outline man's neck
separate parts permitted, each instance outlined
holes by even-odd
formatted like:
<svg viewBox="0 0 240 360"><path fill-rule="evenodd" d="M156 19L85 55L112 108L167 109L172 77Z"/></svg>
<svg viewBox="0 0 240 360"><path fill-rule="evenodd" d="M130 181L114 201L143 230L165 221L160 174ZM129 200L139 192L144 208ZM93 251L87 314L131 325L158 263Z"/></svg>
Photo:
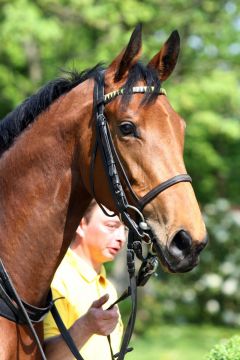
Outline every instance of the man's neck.
<svg viewBox="0 0 240 360"><path fill-rule="evenodd" d="M70 249L83 260L92 268L97 272L95 273L100 273L101 267L102 267L102 263L96 262L91 256L88 251L87 251L80 246L76 246L73 244L71 244Z"/></svg>

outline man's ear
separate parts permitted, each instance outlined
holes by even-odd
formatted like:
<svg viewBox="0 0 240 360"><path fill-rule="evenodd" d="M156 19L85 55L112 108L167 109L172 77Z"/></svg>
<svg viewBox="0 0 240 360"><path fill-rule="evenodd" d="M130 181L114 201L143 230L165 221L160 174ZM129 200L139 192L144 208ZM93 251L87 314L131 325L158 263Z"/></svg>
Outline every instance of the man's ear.
<svg viewBox="0 0 240 360"><path fill-rule="evenodd" d="M82 238L84 235L84 228L85 220L86 219L82 218L78 227L77 226L76 234L80 236Z"/></svg>
<svg viewBox="0 0 240 360"><path fill-rule="evenodd" d="M160 51L155 55L149 63L148 66L153 68L156 69L159 75L160 81L164 81L170 76L176 65L180 49L180 39L179 34L177 30L176 30L174 31L173 31L168 39L164 44Z"/></svg>
<svg viewBox="0 0 240 360"><path fill-rule="evenodd" d="M118 82L127 78L128 72L131 67L139 60L141 54L142 40L142 30L141 25L137 25L131 36L130 40L126 48L115 58L111 64L107 69L105 75L106 83Z"/></svg>

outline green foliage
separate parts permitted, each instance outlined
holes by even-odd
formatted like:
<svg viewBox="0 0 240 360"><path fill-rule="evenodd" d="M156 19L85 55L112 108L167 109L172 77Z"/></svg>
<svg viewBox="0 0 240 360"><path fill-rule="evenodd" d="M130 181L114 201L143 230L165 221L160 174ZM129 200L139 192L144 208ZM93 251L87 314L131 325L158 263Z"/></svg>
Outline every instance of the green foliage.
<svg viewBox="0 0 240 360"><path fill-rule="evenodd" d="M234 337L227 341L227 342L217 345L212 349L210 353L206 358L206 360L240 360L240 337L238 336L234 336Z"/></svg>
<svg viewBox="0 0 240 360"><path fill-rule="evenodd" d="M222 197L231 199L233 203L240 203L240 197L238 179L240 176L240 167L235 165L240 163L240 109L239 105L240 93L240 89L234 72L224 72L219 70L215 70L207 77L202 77L193 80L193 78L187 79L182 83L177 85L168 91L170 99L172 100L175 108L183 117L186 121L187 128L186 133L185 155L187 168L193 179L194 187L198 196L202 203L208 203L210 198L212 200Z"/></svg>

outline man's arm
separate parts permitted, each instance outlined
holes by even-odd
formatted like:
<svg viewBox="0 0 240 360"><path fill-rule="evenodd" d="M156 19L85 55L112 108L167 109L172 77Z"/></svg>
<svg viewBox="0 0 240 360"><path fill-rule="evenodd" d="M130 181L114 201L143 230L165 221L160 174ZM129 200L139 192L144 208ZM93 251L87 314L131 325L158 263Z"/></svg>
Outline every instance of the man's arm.
<svg viewBox="0 0 240 360"><path fill-rule="evenodd" d="M109 296L106 294L99 299L93 302L87 313L81 317L70 327L69 332L79 351L92 335L95 334L107 336L113 331L117 324L118 320L118 314L117 307L114 307L110 310L103 310L101 306L108 301ZM48 360L72 360L73 356L71 352L63 339L61 335L59 335L46 339L44 343L45 353Z"/></svg>

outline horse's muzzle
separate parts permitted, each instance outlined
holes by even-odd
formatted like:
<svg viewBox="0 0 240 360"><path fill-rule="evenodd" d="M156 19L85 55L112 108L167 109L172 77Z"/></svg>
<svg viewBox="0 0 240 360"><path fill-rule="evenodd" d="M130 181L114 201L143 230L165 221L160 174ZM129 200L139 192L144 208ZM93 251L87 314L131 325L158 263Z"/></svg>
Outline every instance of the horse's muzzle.
<svg viewBox="0 0 240 360"><path fill-rule="evenodd" d="M173 273L182 273L187 272L193 269L199 262L199 255L208 243L208 237L206 236L204 240L198 243L194 243L190 235L184 230L180 230L175 234L168 247L167 246L164 250L157 242L154 246L161 263L166 270Z"/></svg>

